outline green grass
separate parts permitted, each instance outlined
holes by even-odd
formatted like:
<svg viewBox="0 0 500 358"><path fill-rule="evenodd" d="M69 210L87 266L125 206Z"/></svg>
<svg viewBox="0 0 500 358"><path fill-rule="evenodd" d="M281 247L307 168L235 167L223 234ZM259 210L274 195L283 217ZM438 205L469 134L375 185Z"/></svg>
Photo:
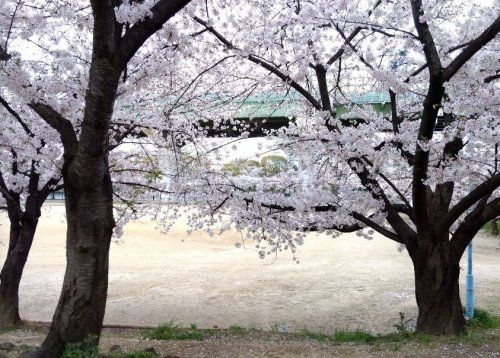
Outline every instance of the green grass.
<svg viewBox="0 0 500 358"><path fill-rule="evenodd" d="M141 351L137 351L124 354L126 355L120 356L123 358L157 358L158 356L158 354L156 352L147 350L139 350Z"/></svg>
<svg viewBox="0 0 500 358"><path fill-rule="evenodd" d="M246 331L244 327L237 325L232 325L228 327L227 331L231 334L242 334Z"/></svg>
<svg viewBox="0 0 500 358"><path fill-rule="evenodd" d="M61 358L99 358L99 349L97 345L98 337L94 336L89 336L85 341L78 343L73 343L67 344Z"/></svg>
<svg viewBox="0 0 500 358"><path fill-rule="evenodd" d="M320 342L345 343L349 343L357 345L365 344L378 346L388 344L393 350L397 350L401 348L403 344L411 341L420 343L426 346L429 346L433 344L433 340L431 336L422 333L404 332L397 332L385 334L374 334L360 329L352 330L337 330L331 334L311 331L306 329L299 335Z"/></svg>
<svg viewBox="0 0 500 358"><path fill-rule="evenodd" d="M372 343L379 337L368 332L358 329L352 331L341 329L343 330L335 330L332 334L328 334L321 332L316 332L304 329L301 334L304 337L316 340L320 342L325 342L327 341L339 343L354 343L358 344L367 343Z"/></svg>
<svg viewBox="0 0 500 358"><path fill-rule="evenodd" d="M356 343L370 343L376 340L377 338L376 336L368 332L358 329L354 331L344 330L338 330L333 333L332 338L334 342L343 343L349 343L347 342Z"/></svg>
<svg viewBox="0 0 500 358"><path fill-rule="evenodd" d="M191 324L189 328L185 328L174 324L173 321L165 324L160 325L154 329L145 333L143 337L147 339L162 340L193 340L202 341L204 337L201 331L197 327L195 324Z"/></svg>
<svg viewBox="0 0 500 358"><path fill-rule="evenodd" d="M400 323L395 325L396 332L385 334L374 334L360 329L352 330L339 330L335 331L331 334L327 334L322 332L314 332L304 328L300 336L322 342L345 343L376 345L388 344L392 349L399 350L405 342L416 342L426 346L430 346L443 339L451 339L454 343L463 342L473 345L481 345L485 340L484 330L500 329L500 317L491 314L484 310L477 308L475 312L474 318L467 322L467 330L463 334L453 337L446 337L432 336L414 331L410 329L404 315L400 315Z"/></svg>
<svg viewBox="0 0 500 358"><path fill-rule="evenodd" d="M491 221L489 222L485 225L484 225L482 229L487 233L487 234L492 235L492 228ZM497 222L497 224L499 227L500 230L500 222Z"/></svg>
<svg viewBox="0 0 500 358"><path fill-rule="evenodd" d="M493 329L500 328L500 317L493 315L488 312L484 310L479 308L474 308L474 318L467 320L467 327L472 330L477 329Z"/></svg>
<svg viewBox="0 0 500 358"><path fill-rule="evenodd" d="M18 330L21 327L19 326L10 326L12 327L8 327L0 329L0 334L8 333L14 331Z"/></svg>
<svg viewBox="0 0 500 358"><path fill-rule="evenodd" d="M306 328L302 331L301 335L304 336L302 337L308 338L321 342L323 342L331 340L331 336L321 332L317 332L311 331Z"/></svg>
<svg viewBox="0 0 500 358"><path fill-rule="evenodd" d="M491 234L491 222L489 222L485 225L484 225L482 229L486 232L486 233Z"/></svg>

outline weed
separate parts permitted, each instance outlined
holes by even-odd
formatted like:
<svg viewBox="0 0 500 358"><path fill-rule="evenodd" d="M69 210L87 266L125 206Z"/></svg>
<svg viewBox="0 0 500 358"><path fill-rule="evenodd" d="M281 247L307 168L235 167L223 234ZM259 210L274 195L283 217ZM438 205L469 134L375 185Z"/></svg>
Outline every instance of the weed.
<svg viewBox="0 0 500 358"><path fill-rule="evenodd" d="M276 324L271 324L271 331L274 333L280 333L279 330L279 325L275 323Z"/></svg>
<svg viewBox="0 0 500 358"><path fill-rule="evenodd" d="M64 358L99 358L98 337L96 336L88 336L83 342L66 344L65 349L61 357Z"/></svg>
<svg viewBox="0 0 500 358"><path fill-rule="evenodd" d="M329 335L321 332L317 332L311 331L306 328L300 333L304 337L316 340L320 342L330 341L340 343L370 343L376 340L377 336L365 331L358 329L354 331L344 330L336 330L333 334Z"/></svg>
<svg viewBox="0 0 500 358"><path fill-rule="evenodd" d="M241 334L245 332L246 331L244 327L237 325L232 325L228 327L227 331L231 334Z"/></svg>
<svg viewBox="0 0 500 358"><path fill-rule="evenodd" d="M402 336L409 337L413 334L413 330L410 325L411 320L405 318L405 316L404 312L399 312L399 322L393 326L395 328L397 333L401 334Z"/></svg>
<svg viewBox="0 0 500 358"><path fill-rule="evenodd" d="M471 329L491 329L500 328L500 317L492 315L488 312L482 309L476 308L474 310L474 314L473 318L467 321L467 327Z"/></svg>
<svg viewBox="0 0 500 358"><path fill-rule="evenodd" d="M320 332L315 332L311 331L306 328L305 327L301 334L304 337L316 340L316 341L323 342L327 340L331 340L331 337L324 333Z"/></svg>
<svg viewBox="0 0 500 358"><path fill-rule="evenodd" d="M424 345L429 346L432 344L432 338L428 335L424 333L414 333L412 338L416 341Z"/></svg>
<svg viewBox="0 0 500 358"><path fill-rule="evenodd" d="M146 349L147 350L142 350L129 353L126 354L122 357L125 358L156 358L159 356L158 355L154 350L150 350Z"/></svg>
<svg viewBox="0 0 500 358"><path fill-rule="evenodd" d="M144 338L148 339L163 340L193 340L202 341L204 338L202 332L198 329L196 325L191 324L189 328L185 328L175 325L171 320L171 322L161 325L154 329L145 333Z"/></svg>
<svg viewBox="0 0 500 358"><path fill-rule="evenodd" d="M332 338L333 341L341 343L345 343L349 342L354 343L371 343L376 340L376 336L368 332L364 331L360 329L356 329L355 331L343 330L338 330L333 333Z"/></svg>

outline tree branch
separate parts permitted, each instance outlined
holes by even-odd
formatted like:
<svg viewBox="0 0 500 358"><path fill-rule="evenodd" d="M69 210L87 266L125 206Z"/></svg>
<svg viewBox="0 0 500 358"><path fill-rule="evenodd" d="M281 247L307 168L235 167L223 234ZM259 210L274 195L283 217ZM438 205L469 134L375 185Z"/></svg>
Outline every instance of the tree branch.
<svg viewBox="0 0 500 358"><path fill-rule="evenodd" d="M466 216L464 220L455 231L450 242L450 246L457 258L461 257L467 246L481 228L488 222L500 215L500 198L495 198L487 204L485 199L484 202L479 204L471 213Z"/></svg>
<svg viewBox="0 0 500 358"><path fill-rule="evenodd" d="M51 107L49 105L37 102L32 102L27 105L34 110L43 120L53 128L58 131L64 148L65 156L69 156L73 155L76 151L78 144L78 140L75 133L73 126L70 121L65 118L56 111Z"/></svg>
<svg viewBox="0 0 500 358"><path fill-rule="evenodd" d="M166 22L191 1L189 0L161 0L154 5L151 9L152 16L151 16L144 20L133 25L125 34L122 38L114 56L114 61L120 69L124 69L125 66L149 37L156 32L161 29Z"/></svg>
<svg viewBox="0 0 500 358"><path fill-rule="evenodd" d="M373 229L381 234L386 237L392 240L402 244L406 244L406 241L402 239L399 235L389 230L378 224L366 217L356 212L352 213L353 218L359 221Z"/></svg>
<svg viewBox="0 0 500 358"><path fill-rule="evenodd" d="M305 89L299 84L290 77L281 72L277 67L262 59L254 55L251 54L247 56L247 59L254 63L259 65L265 69L269 71L275 75L283 81L288 84L304 97L312 106L318 110L322 110L321 104ZM226 38L220 33L211 26L209 26L207 22L197 17L194 17L194 20L203 26L219 40L223 44L229 49L238 50L238 48L234 45Z"/></svg>
<svg viewBox="0 0 500 358"><path fill-rule="evenodd" d="M358 26L353 30L351 34L344 39L344 45L350 43L359 32L366 27L362 26ZM345 50L344 46L342 46L327 62L328 67L329 66L342 56ZM380 5L382 1L378 0L375 4L372 9L368 11L368 17L372 14L375 9Z"/></svg>
<svg viewBox="0 0 500 358"><path fill-rule="evenodd" d="M0 61L6 61L10 59L11 57L11 55L6 52L4 48L0 45Z"/></svg>
<svg viewBox="0 0 500 358"><path fill-rule="evenodd" d="M464 197L449 210L447 214L441 219L437 225L437 230L439 230L439 233L446 233L454 222L464 213L480 200L486 196L491 195L500 185L500 174L496 174L478 186L468 194Z"/></svg>
<svg viewBox="0 0 500 358"><path fill-rule="evenodd" d="M469 42L467 46L462 51L446 68L444 68L442 77L444 82L449 81L462 66L473 56L482 48L489 42L494 39L500 30L500 14L492 24L485 29L477 38Z"/></svg>
<svg viewBox="0 0 500 358"><path fill-rule="evenodd" d="M34 135L27 125L22 119L20 116L9 104L1 95L0 98L0 104L15 118L22 127L27 134L31 137L34 137Z"/></svg>

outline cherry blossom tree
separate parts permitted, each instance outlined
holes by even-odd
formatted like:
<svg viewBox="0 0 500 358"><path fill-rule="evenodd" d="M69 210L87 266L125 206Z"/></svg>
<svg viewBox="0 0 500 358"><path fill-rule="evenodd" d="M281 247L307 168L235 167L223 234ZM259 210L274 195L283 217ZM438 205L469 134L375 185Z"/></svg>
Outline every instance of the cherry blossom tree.
<svg viewBox="0 0 500 358"><path fill-rule="evenodd" d="M168 60L172 46L179 47L175 27L163 26L190 1L93 1L89 2L38 1L27 4L22 1L4 2L2 24L6 40L1 47L1 84L28 106L52 129L52 135L42 137L51 146L56 140L62 144L62 175L66 197L67 233L67 266L61 295L49 333L41 348L32 355L39 357L52 357L61 355L66 343L82 341L90 335L99 337L106 303L109 247L115 223L113 215L113 188L110 167L109 149L114 146L114 141L138 129L132 122L116 123L112 121L116 98L134 91L136 102L140 93L146 96L141 80L148 77L148 71L156 71L160 66L153 61L163 56ZM41 53L23 54L23 48L29 43L41 49Z"/></svg>
<svg viewBox="0 0 500 358"><path fill-rule="evenodd" d="M4 110L0 111L2 118L2 130L0 137L2 144L0 158L2 158L0 170L0 191L10 223L10 232L6 259L0 274L0 327L5 328L20 323L18 291L23 269L27 259L41 212L41 207L48 195L62 188L60 167L61 161L61 152L59 143L49 147L42 136L50 130L46 124L32 128L27 123L31 122L31 118L22 118L27 114L14 108L0 95L0 102Z"/></svg>
<svg viewBox="0 0 500 358"><path fill-rule="evenodd" d="M214 132L222 136L235 126L239 128L240 137L215 146L205 139L200 140L208 150L196 153L198 158L211 157L221 167L232 146L242 162L274 151L283 152L297 163L272 176L265 176L250 165L235 176L221 170L181 169L176 189L187 203L199 203L201 212L191 212L190 223L194 228L223 229L232 226L256 241L261 258L290 248L294 254L308 232L356 232L369 238L375 231L406 249L413 262L418 310L417 331L435 334L454 334L462 332L465 324L459 292L460 259L466 247L481 227L500 213L498 157L499 101L498 81L500 77L498 60L500 20L499 2L414 0L382 1L312 1L288 0L270 2L258 1L214 2L210 10L195 14L194 19L222 52L239 57L241 83L255 83L254 91L282 93L282 106L289 107L301 96L300 105L291 111L290 120L279 129L270 130L254 155L244 148L250 129L249 124L233 122ZM388 102L389 111L382 111L362 101L374 92Z"/></svg>
<svg viewBox="0 0 500 358"><path fill-rule="evenodd" d="M0 135L2 144L0 156L2 165L0 169L0 194L11 225L6 258L0 274L0 327L11 327L20 323L19 306L19 286L25 264L27 260L41 213L42 206L50 194L63 189L62 178L63 153L61 144L54 136L53 130L24 104L18 102L19 108L0 95L2 122L3 131ZM153 216L160 210L166 190L166 182L162 181L157 162L148 156L147 143L138 138L130 137L129 130L121 131L113 129L110 162L110 169L113 179L114 209L116 220L115 235L118 240L121 233L121 229L128 221L147 216ZM153 196L158 199L151 202ZM124 151L122 145L128 147ZM129 117L134 113L127 113Z"/></svg>

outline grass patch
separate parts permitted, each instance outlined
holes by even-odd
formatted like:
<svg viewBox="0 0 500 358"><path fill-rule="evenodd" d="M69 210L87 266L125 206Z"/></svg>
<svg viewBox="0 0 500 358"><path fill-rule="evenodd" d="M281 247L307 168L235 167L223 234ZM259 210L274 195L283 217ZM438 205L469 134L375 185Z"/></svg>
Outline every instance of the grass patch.
<svg viewBox="0 0 500 358"><path fill-rule="evenodd" d="M491 339L485 331L500 328L500 317L493 315L486 311L481 309L475 309L475 317L467 322L467 330L463 334L456 336L433 336L418 332L414 332L405 318L404 314L400 313L400 319L398 324L394 325L396 331L394 333L380 334L375 334L359 329L353 330L337 330L331 334L327 334L322 332L316 332L305 329L301 332L300 336L322 342L364 344L389 347L394 350L399 350L403 344L410 342L415 342L428 347L445 340L446 341L458 343L464 342L474 346L479 346Z"/></svg>
<svg viewBox="0 0 500 358"><path fill-rule="evenodd" d="M414 333L412 338L416 341L422 344L427 345L431 345L432 343L432 337L427 334L421 333Z"/></svg>
<svg viewBox="0 0 500 358"><path fill-rule="evenodd" d="M488 312L484 310L479 308L474 308L474 318L467 320L467 327L471 329L493 329L500 328L500 317L493 315Z"/></svg>
<svg viewBox="0 0 500 358"><path fill-rule="evenodd" d="M482 227L482 230L484 230L486 234L493 235L492 230L492 222L490 221ZM500 230L500 222L498 221L497 220L497 224Z"/></svg>
<svg viewBox="0 0 500 358"><path fill-rule="evenodd" d="M306 328L301 332L301 336L321 342L324 342L328 340L331 340L331 336L321 332L317 332L311 331Z"/></svg>
<svg viewBox="0 0 500 358"><path fill-rule="evenodd" d="M232 325L228 327L227 331L231 334L242 334L246 331L244 327L237 325Z"/></svg>
<svg viewBox="0 0 500 358"><path fill-rule="evenodd" d="M345 330L337 330L331 334L327 334L322 332L316 332L304 329L300 335L306 338L313 339L320 342L324 342L328 341L338 343L354 343L359 344L366 343L370 343L374 342L377 338L377 336L365 331L358 329L353 331Z"/></svg>
<svg viewBox="0 0 500 358"><path fill-rule="evenodd" d="M333 333L332 338L333 342L344 343L370 343L374 342L377 338L377 336L365 331L358 329L354 331L344 330L338 330Z"/></svg>
<svg viewBox="0 0 500 358"><path fill-rule="evenodd" d="M156 358L160 356L153 350L139 350L141 351L136 351L128 353L127 353L121 357L125 358Z"/></svg>
<svg viewBox="0 0 500 358"><path fill-rule="evenodd" d="M62 354L61 358L99 358L99 348L97 345L98 337L90 336L83 341L84 342L66 344L64 352Z"/></svg>
<svg viewBox="0 0 500 358"><path fill-rule="evenodd" d="M191 324L189 328L185 328L174 324L173 321L165 324L160 325L154 329L145 333L143 337L147 339L162 340L194 340L201 341L205 338L202 333L195 324Z"/></svg>
<svg viewBox="0 0 500 358"><path fill-rule="evenodd" d="M0 329L0 334L8 333L14 331L18 330L19 329L23 327L20 326L10 326L12 327L7 327Z"/></svg>

